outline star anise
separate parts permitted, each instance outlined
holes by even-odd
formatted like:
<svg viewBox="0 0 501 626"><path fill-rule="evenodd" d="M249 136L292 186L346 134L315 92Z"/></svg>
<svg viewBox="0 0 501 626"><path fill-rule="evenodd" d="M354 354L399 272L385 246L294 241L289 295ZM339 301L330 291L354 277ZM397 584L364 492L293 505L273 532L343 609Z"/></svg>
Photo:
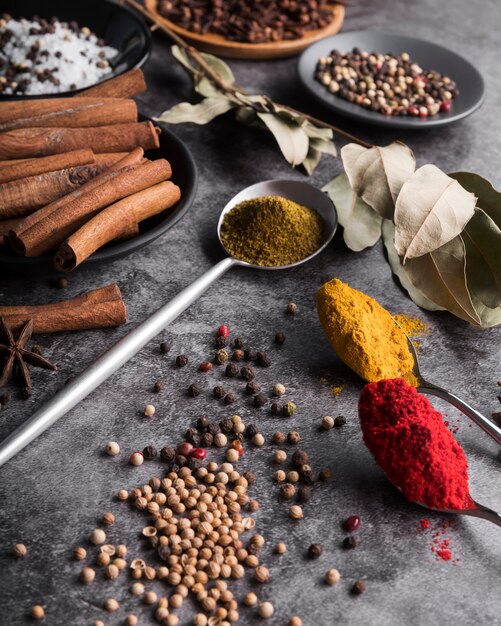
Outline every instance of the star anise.
<svg viewBox="0 0 501 626"><path fill-rule="evenodd" d="M0 379L0 388L6 385L11 379L16 368L20 373L26 389L31 391L32 387L31 377L28 368L27 363L35 367L40 367L45 369L56 370L56 366L40 355L26 349L26 347L31 337L33 329L33 322L31 319L25 324L16 340L12 332L9 328L4 318L0 317L0 330L3 336L0 339L0 354L6 355L2 373Z"/></svg>

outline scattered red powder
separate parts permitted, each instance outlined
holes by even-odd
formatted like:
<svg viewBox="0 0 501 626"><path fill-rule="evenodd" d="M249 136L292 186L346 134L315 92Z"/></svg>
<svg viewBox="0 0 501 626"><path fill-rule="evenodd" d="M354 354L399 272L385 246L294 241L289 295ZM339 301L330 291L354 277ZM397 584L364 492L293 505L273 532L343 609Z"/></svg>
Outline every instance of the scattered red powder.
<svg viewBox="0 0 501 626"><path fill-rule="evenodd" d="M427 519L421 519L420 521L420 525L422 529L429 529L431 526L430 521Z"/></svg>
<svg viewBox="0 0 501 626"><path fill-rule="evenodd" d="M439 529L433 533L430 549L436 561L451 561L454 566L456 566L460 563L460 558L454 558L450 537L445 536L456 530L456 525L454 520L448 520L443 522ZM431 522L426 519L420 520L420 528L423 530L429 530L431 527Z"/></svg>
<svg viewBox="0 0 501 626"><path fill-rule="evenodd" d="M402 490L407 499L436 509L457 510L474 508L474 503L469 493L468 482L468 464L463 450L445 424L440 413L435 410L426 397L420 394L403 379L388 379L366 385L362 391L359 406L359 413L364 442L392 483Z"/></svg>

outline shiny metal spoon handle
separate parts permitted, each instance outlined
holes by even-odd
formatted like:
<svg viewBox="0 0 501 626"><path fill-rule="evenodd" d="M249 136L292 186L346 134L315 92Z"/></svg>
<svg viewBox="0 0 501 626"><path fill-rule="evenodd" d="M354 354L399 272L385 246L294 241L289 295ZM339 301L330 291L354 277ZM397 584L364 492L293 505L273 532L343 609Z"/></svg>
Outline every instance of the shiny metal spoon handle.
<svg viewBox="0 0 501 626"><path fill-rule="evenodd" d="M38 410L21 426L5 439L0 445L0 466L4 464L76 405L116 371L185 310L221 276L234 265L240 264L235 259L225 258L186 288L168 303L163 306L103 354Z"/></svg>
<svg viewBox="0 0 501 626"><path fill-rule="evenodd" d="M466 511L465 514L483 519L492 522L501 528L501 517L498 513L491 509L482 505L477 502L475 502L478 508Z"/></svg>
<svg viewBox="0 0 501 626"><path fill-rule="evenodd" d="M494 423L458 397L444 389L423 381L423 385L418 388L419 392L430 395L436 396L450 403L470 418L497 442L501 446L501 429Z"/></svg>

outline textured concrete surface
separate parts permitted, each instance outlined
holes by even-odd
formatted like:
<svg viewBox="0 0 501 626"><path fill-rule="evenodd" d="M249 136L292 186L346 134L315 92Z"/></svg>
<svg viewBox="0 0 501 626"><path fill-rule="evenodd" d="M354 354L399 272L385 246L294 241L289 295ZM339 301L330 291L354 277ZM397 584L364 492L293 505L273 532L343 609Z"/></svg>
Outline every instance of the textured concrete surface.
<svg viewBox="0 0 501 626"><path fill-rule="evenodd" d="M128 543L131 555L142 555L138 534L145 518L113 499L119 488L143 484L162 467L152 462L134 470L127 463L128 453L147 444L175 442L193 419L204 413L217 418L237 413L256 422L267 436L278 429L299 429L316 467L332 466L334 481L316 491L301 523L290 522L272 484L271 449L249 450L240 466L257 469L258 479L253 491L263 505L256 515L257 528L269 539L262 558L271 568L272 581L258 592L275 603L276 613L270 623L283 625L291 614L301 615L305 625L456 625L500 624L501 530L481 520L457 519L455 528L447 530L456 563L435 561L430 549L433 535L447 518L410 505L389 485L362 444L355 410L362 382L340 364L324 339L315 314L314 301L317 285L336 276L371 294L392 311L422 316L431 326L431 333L422 340L422 368L429 378L460 393L486 414L499 409L497 381L500 377L500 329L479 332L448 315L420 312L393 281L380 244L358 255L346 250L339 236L322 256L304 267L280 274L235 270L224 278L164 332L173 342L172 356L182 352L190 356L190 366L178 371L159 351L155 340L120 371L0 471L0 625L12 626L29 622L29 608L38 601L46 607L48 625L86 625L100 618L107 624L121 624L127 611L139 615L141 624L153 623L152 610L131 597L125 577L107 583L100 573L94 585L84 588L76 581L80 567L71 557L73 546L83 544L104 511L114 511L118 522L109 532L111 541ZM46 355L60 366L56 374L34 370L35 393L29 401L14 400L0 412L0 437L6 437L69 378L215 262L214 232L219 210L236 190L267 177L304 178L283 163L270 137L238 125L228 117L204 127L187 125L174 129L193 151L201 177L196 203L186 218L149 248L98 270L83 268L69 277L70 286L64 293L49 286L47 280L0 275L0 303L43 303L116 281L121 285L129 314L129 324L121 329L38 337ZM499 6L495 0L402 3L364 0L347 9L346 29L382 28L436 40L464 54L484 72L488 83L488 99L477 115L453 127L430 132L397 134L332 119L331 114L305 99L295 75L295 59L266 63L231 62L239 83L337 123L375 143L401 138L413 147L420 163L433 162L446 170L478 170L500 187L498 139L501 133L498 105L501 95L498 49ZM256 346L270 346L273 368L258 372L263 387L281 380L300 409L288 422L252 408L241 394L230 412L208 394L220 372L201 377L195 364L211 354L212 331L223 321ZM441 405L455 425L470 462L472 494L480 501L501 510L498 448L489 438L453 410ZM167 41L156 35L154 54L146 70L150 92L140 100L142 113L153 114L191 96L189 82L170 58ZM342 551L340 522L352 512L361 515L360 546L351 552ZM326 158L312 180L320 187L340 170L340 162ZM326 414L347 416L345 428L319 434L319 419ZM338 587L328 588L320 581L329 567L338 567L343 577ZM318 562L304 559L305 549L313 540L324 544L325 552ZM114 460L103 456L103 446L110 438L119 441L124 452ZM192 381L205 381L205 392L196 399L186 398L185 389ZM123 605L118 613L107 615L102 609L103 599L114 595ZM365 578L367 593L355 599L348 592L353 580ZM26 543L29 555L20 562L8 554L16 542ZM273 333L282 328L289 338L280 351L272 346ZM149 421L140 416L143 405L153 399L158 413ZM166 391L155 398L150 388L157 377L166 380ZM282 314L288 300L296 301L301 312L294 318ZM288 553L279 558L271 553L276 540L286 540ZM257 622L254 612L242 609L242 625ZM347 385L337 400L329 390L334 382ZM433 529L425 533L418 528L421 517L429 517ZM241 581L235 586L239 594L255 585ZM190 624L189 611L183 608L181 624ZM163 594L161 584L148 585Z"/></svg>

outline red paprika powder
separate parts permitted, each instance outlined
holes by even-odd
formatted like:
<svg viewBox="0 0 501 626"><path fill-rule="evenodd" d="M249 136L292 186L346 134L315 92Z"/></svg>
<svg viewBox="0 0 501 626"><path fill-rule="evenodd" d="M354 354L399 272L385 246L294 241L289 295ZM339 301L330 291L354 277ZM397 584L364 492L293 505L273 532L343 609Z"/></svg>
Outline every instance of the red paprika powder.
<svg viewBox="0 0 501 626"><path fill-rule="evenodd" d="M359 406L359 413L364 442L392 483L396 485L409 500L437 509L467 509L476 507L469 493L468 480L468 464L463 450L442 420L442 415L434 409L426 397L420 394L403 379L390 379L367 384L362 391Z"/></svg>

